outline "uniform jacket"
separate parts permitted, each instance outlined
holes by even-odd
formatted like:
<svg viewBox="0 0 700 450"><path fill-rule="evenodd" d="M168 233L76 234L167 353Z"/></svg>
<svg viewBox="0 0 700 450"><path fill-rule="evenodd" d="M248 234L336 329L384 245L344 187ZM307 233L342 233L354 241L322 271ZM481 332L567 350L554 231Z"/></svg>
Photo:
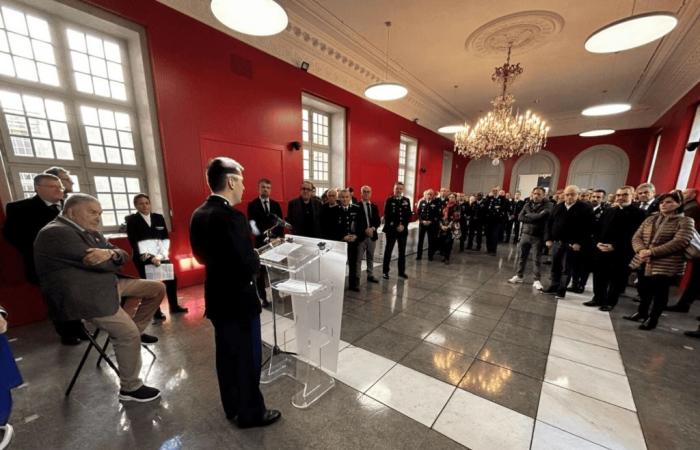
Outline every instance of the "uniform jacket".
<svg viewBox="0 0 700 450"><path fill-rule="evenodd" d="M422 221L424 220L428 220L432 222L436 222L439 218L440 207L439 202L435 202L435 200L428 201L422 198L418 203L417 207L417 211L418 219Z"/></svg>
<svg viewBox="0 0 700 450"><path fill-rule="evenodd" d="M351 204L346 209L342 206L338 206L335 216L335 222L333 226L331 239L339 241L342 241L344 237L350 234L357 236L357 239L353 242L348 242L348 245L356 245L367 237L363 230L367 227L363 224L364 217L360 209L357 205Z"/></svg>
<svg viewBox="0 0 700 450"><path fill-rule="evenodd" d="M40 231L34 245L34 259L42 293L48 304L50 318L57 320L69 320L88 319L115 314L120 306L120 301L117 284L119 271L129 258L129 254L109 243L101 233L82 231L63 217L59 216ZM111 249L116 253L116 257L94 266L88 266L82 262L88 248Z"/></svg>
<svg viewBox="0 0 700 450"><path fill-rule="evenodd" d="M257 296L256 287L253 281L256 276L260 266L259 258L251 243L249 226L244 214L230 206L229 202L220 196L212 195L194 211L190 225L190 242L195 257L206 267L205 288L205 315L212 320L227 319L248 321L261 312L261 306Z"/></svg>
<svg viewBox="0 0 700 450"><path fill-rule="evenodd" d="M406 197L403 196L399 198L392 196L385 201L384 214L384 224L383 231L386 233L399 233L395 230L399 225L403 225L404 229L402 233L409 233L407 228L413 213L410 200Z"/></svg>
<svg viewBox="0 0 700 450"><path fill-rule="evenodd" d="M692 237L692 232L694 225L694 220L681 214L677 214L667 217L657 213L646 218L642 224L635 233L632 239L632 246L636 254L643 249L651 249L652 255L649 261L644 264L644 272L645 276L661 275L674 277L683 275L686 267L684 252ZM641 267L643 263L640 257L635 254L630 265L631 268L636 269Z"/></svg>

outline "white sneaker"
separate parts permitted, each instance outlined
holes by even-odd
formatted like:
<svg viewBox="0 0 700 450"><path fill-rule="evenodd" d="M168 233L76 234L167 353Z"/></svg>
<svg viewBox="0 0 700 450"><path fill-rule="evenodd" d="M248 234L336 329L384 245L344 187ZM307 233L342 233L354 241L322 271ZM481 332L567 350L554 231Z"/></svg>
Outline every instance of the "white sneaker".
<svg viewBox="0 0 700 450"><path fill-rule="evenodd" d="M4 449L8 447L13 436L14 432L12 427L9 423L3 426L0 426L0 432L2 432L1 436L0 445L0 449Z"/></svg>
<svg viewBox="0 0 700 450"><path fill-rule="evenodd" d="M535 280L533 283L533 288L535 288L537 290L542 291L543 289L543 287L540 281L539 280Z"/></svg>
<svg viewBox="0 0 700 450"><path fill-rule="evenodd" d="M508 280L508 282L514 284L519 283L523 283L523 278L516 275L514 276Z"/></svg>

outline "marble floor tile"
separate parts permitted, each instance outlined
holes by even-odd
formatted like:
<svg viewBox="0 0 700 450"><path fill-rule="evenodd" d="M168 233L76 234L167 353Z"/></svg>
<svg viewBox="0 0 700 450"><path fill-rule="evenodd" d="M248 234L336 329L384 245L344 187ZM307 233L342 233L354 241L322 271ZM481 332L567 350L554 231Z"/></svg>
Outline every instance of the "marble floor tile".
<svg viewBox="0 0 700 450"><path fill-rule="evenodd" d="M474 358L427 342L423 342L403 358L400 362L401 365L411 368L452 385L456 385L460 382L472 363Z"/></svg>
<svg viewBox="0 0 700 450"><path fill-rule="evenodd" d="M482 303L490 305L499 306L503 306L507 307L511 303L513 296L503 295L495 293L489 292L484 291L480 289L469 298L470 302L475 303Z"/></svg>
<svg viewBox="0 0 700 450"><path fill-rule="evenodd" d="M517 373L505 368L478 360L473 363L460 383L460 388L504 406L534 419L536 415L542 381Z"/></svg>
<svg viewBox="0 0 700 450"><path fill-rule="evenodd" d="M538 351L546 353L548 351L550 343L550 334L548 333L509 324L501 321L494 330L491 336L496 339L532 349Z"/></svg>
<svg viewBox="0 0 700 450"><path fill-rule="evenodd" d="M531 450L605 450L605 448L559 429L542 422L536 420L533 436Z"/></svg>
<svg viewBox="0 0 700 450"><path fill-rule="evenodd" d="M375 324L381 324L400 312L400 310L393 310L390 308L383 305L370 302L364 305L359 306L344 314Z"/></svg>
<svg viewBox="0 0 700 450"><path fill-rule="evenodd" d="M533 419L517 412L458 388L434 424L434 429L457 442L473 450L527 450L530 444L534 423Z"/></svg>
<svg viewBox="0 0 700 450"><path fill-rule="evenodd" d="M547 365L545 381L570 390L634 411L636 410L627 376L614 373L550 355Z"/></svg>
<svg viewBox="0 0 700 450"><path fill-rule="evenodd" d="M463 312L458 310L453 312L450 316L445 319L444 323L458 328L487 336L491 334L491 333L498 323L497 319L491 319Z"/></svg>
<svg viewBox="0 0 700 450"><path fill-rule="evenodd" d="M532 313L552 318L555 317L557 306L553 298L546 296L543 294L538 294L540 295L537 299L527 298L522 299L516 296L510 304L508 309L518 310Z"/></svg>
<svg viewBox="0 0 700 450"><path fill-rule="evenodd" d="M414 370L397 364L371 388L367 391L367 395L406 415L420 423L429 427L433 424L454 391L455 387Z"/></svg>
<svg viewBox="0 0 700 450"><path fill-rule="evenodd" d="M420 301L409 301L404 307L402 312L414 316L437 322L441 322L454 311L447 306L440 306L422 302Z"/></svg>
<svg viewBox="0 0 700 450"><path fill-rule="evenodd" d="M567 359L594 367L610 371L621 375L625 375L625 370L619 352L614 350L558 336L553 336L550 351L550 355Z"/></svg>
<svg viewBox="0 0 700 450"><path fill-rule="evenodd" d="M477 357L480 360L488 362L540 380L544 378L548 354L489 337Z"/></svg>
<svg viewBox="0 0 700 450"><path fill-rule="evenodd" d="M609 317L609 314L604 312L595 310L595 312L589 310L579 310L572 308L563 307L557 308L556 315L556 321L563 320L594 327L609 331L613 331L612 323Z"/></svg>
<svg viewBox="0 0 700 450"><path fill-rule="evenodd" d="M619 349L616 337L614 331L605 330L598 328L573 322L562 320L557 320L554 325L553 334L559 336L592 344L597 345L615 350Z"/></svg>
<svg viewBox="0 0 700 450"><path fill-rule="evenodd" d="M434 305L440 306L447 307L451 309L456 309L465 302L468 297L467 295L459 295L449 294L437 292L434 292L422 298L420 301Z"/></svg>
<svg viewBox="0 0 700 450"><path fill-rule="evenodd" d="M341 338L351 343L362 337L379 326L378 325L343 313L341 325Z"/></svg>
<svg viewBox="0 0 700 450"><path fill-rule="evenodd" d="M438 327L427 336L425 340L431 343L448 349L457 352L473 357L477 355L486 340L486 336L481 335L443 324Z"/></svg>
<svg viewBox="0 0 700 450"><path fill-rule="evenodd" d="M487 318L498 320L501 318L506 309L505 306L492 305L481 303L474 303L470 301L466 301L461 305L457 307L457 310L463 312Z"/></svg>
<svg viewBox="0 0 700 450"><path fill-rule="evenodd" d="M503 322L547 333L551 333L552 331L554 319L530 312L509 308L504 314L501 319L501 322Z"/></svg>
<svg viewBox="0 0 700 450"><path fill-rule="evenodd" d="M626 409L618 407L548 383L544 383L542 389L538 411L537 420L544 422L582 438L613 450L622 449L630 450L647 449L637 414Z"/></svg>
<svg viewBox="0 0 700 450"><path fill-rule="evenodd" d="M334 376L340 381L361 392L365 392L397 363L381 356L372 353L359 347L349 346L340 351L338 358L338 369Z"/></svg>
<svg viewBox="0 0 700 450"><path fill-rule="evenodd" d="M400 334L382 327L379 327L356 341L354 345L394 361L399 361L419 344L422 340Z"/></svg>
<svg viewBox="0 0 700 450"><path fill-rule="evenodd" d="M417 338L422 340L434 329L438 326L439 322L425 319L404 313L400 313L389 320L382 324L383 327L401 334Z"/></svg>

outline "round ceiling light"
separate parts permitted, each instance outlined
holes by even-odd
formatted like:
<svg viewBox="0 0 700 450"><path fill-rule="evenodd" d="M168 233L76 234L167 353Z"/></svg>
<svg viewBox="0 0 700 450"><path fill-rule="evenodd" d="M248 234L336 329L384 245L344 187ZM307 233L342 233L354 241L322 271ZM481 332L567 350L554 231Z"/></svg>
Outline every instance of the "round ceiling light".
<svg viewBox="0 0 700 450"><path fill-rule="evenodd" d="M584 137L593 137L609 135L615 133L615 130L611 129L595 129L597 130L592 130L580 133L579 132L579 136Z"/></svg>
<svg viewBox="0 0 700 450"><path fill-rule="evenodd" d="M448 125L446 126L440 127L437 131L440 133L449 134L453 134L464 130L466 128L462 125Z"/></svg>
<svg viewBox="0 0 700 450"><path fill-rule="evenodd" d="M604 104L592 106L585 109L580 113L585 116L601 116L617 114L631 110L631 105L626 103L611 103L609 104Z"/></svg>
<svg viewBox="0 0 700 450"><path fill-rule="evenodd" d="M385 101L397 100L406 96L408 92L407 88L400 84L396 83L379 83L370 86L365 90L364 95L372 100Z"/></svg>
<svg viewBox="0 0 700 450"><path fill-rule="evenodd" d="M670 12L657 11L631 16L609 24L593 33L585 42L585 49L593 53L613 53L638 47L654 41L661 38L673 30L679 21L674 14Z"/></svg>
<svg viewBox="0 0 700 450"><path fill-rule="evenodd" d="M277 3L273 0L212 0L210 6L213 14L221 23L235 31L248 35L259 36L269 36L277 34L283 31L288 26L288 18L284 9Z"/></svg>

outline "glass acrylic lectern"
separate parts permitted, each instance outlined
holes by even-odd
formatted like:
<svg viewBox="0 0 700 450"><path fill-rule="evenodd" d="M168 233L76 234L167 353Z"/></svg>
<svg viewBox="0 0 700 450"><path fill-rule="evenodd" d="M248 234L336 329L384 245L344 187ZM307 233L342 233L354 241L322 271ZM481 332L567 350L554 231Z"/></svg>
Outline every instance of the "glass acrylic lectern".
<svg viewBox="0 0 700 450"><path fill-rule="evenodd" d="M337 368L346 262L347 243L288 235L282 240L276 240L259 249L261 263L271 272L275 272L277 281L272 282L271 287L279 292L281 296L291 295L295 326L294 330L297 356L281 351L277 345L276 316L273 303L273 330L274 342L272 354L261 375L261 383L267 384L282 376L288 376L302 383L303 388L292 397L292 404L299 408L307 408L335 385L334 379L328 372L335 373Z"/></svg>

